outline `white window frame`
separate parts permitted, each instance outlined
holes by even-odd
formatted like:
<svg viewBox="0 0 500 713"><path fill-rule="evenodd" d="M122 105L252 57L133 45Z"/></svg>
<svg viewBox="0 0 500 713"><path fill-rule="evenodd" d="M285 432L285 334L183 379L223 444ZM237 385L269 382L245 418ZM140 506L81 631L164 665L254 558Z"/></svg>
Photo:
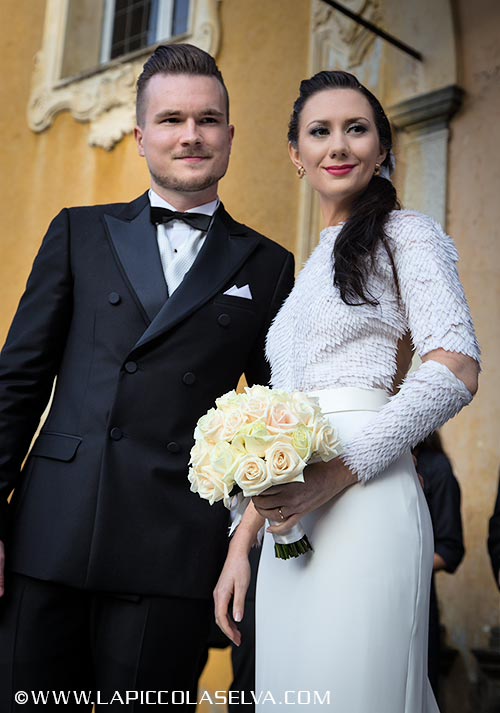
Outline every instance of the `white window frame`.
<svg viewBox="0 0 500 713"><path fill-rule="evenodd" d="M27 111L28 124L34 132L40 132L50 127L56 114L68 110L77 121L91 123L87 143L110 150L125 135L133 131L135 124L135 83L146 58L152 51L151 47L111 61L82 76L61 79L61 74L69 0L47 0L42 47L36 56L32 82L32 88ZM170 39L160 36L159 41L188 42L201 48L216 58L220 42L219 0L190 0L189 33ZM166 11L158 14L164 24ZM172 0L161 0L160 7Z"/></svg>
<svg viewBox="0 0 500 713"><path fill-rule="evenodd" d="M155 38L153 42L166 41L172 38L171 31L174 7L174 0L159 0L158 5L156 25L154 34ZM105 8L102 35L103 39L101 47L100 60L100 64L105 64L111 61L111 50L116 2L116 0L105 0ZM190 0L191 7L194 0Z"/></svg>

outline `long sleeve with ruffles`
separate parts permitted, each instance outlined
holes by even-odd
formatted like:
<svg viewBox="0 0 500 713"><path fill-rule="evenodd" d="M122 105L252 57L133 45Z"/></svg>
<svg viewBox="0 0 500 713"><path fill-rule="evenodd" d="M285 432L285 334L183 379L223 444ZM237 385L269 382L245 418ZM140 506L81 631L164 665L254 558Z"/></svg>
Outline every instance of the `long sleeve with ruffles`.
<svg viewBox="0 0 500 713"><path fill-rule="evenodd" d="M267 352L272 367L272 383L275 388L308 391L346 386L391 390L395 376L398 341L409 331L418 354L422 357L437 348L460 353L479 361L479 350L466 300L456 267L457 253L451 238L429 217L411 211L395 211L389 217L386 228L397 272L401 295L398 299L389 258L381 245L376 257L376 269L372 271L368 283L369 292L378 300L378 305L349 306L341 300L339 291L333 284L333 247L340 228L332 227L322 232L320 243L303 269L294 289L275 320L268 335ZM366 481L381 472L406 451L457 413L472 397L465 385L443 364L429 360L407 378L399 391L353 439L344 445L344 461L361 479Z"/></svg>

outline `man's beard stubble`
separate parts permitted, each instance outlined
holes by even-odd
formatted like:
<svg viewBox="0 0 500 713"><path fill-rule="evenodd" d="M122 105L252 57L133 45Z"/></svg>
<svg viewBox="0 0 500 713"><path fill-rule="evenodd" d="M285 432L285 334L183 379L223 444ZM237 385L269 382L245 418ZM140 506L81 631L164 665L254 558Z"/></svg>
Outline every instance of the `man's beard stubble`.
<svg viewBox="0 0 500 713"><path fill-rule="evenodd" d="M177 191L185 193L202 191L218 183L219 180L224 176L226 171L225 170L219 175L211 174L211 175L200 177L193 177L188 180L184 179L184 180L171 175L159 175L150 171L151 176L156 183L158 185L165 189Z"/></svg>

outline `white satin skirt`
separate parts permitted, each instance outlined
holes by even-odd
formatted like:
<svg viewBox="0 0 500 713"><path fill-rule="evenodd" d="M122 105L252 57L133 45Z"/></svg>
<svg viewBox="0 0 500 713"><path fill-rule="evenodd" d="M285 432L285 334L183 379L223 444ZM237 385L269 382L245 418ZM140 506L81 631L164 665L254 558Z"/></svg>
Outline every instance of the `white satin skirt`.
<svg viewBox="0 0 500 713"><path fill-rule="evenodd" d="M304 518L302 522L314 551L287 561L275 559L272 535L265 534L258 576L256 607L256 711L277 711L280 705L294 705L305 711L331 711L335 713L439 713L427 676L428 619L430 583L433 560L433 538L430 514L409 451L381 474L365 485L358 484ZM349 439L366 425L389 399L384 391L355 388L341 388L313 393L336 428L342 441Z"/></svg>

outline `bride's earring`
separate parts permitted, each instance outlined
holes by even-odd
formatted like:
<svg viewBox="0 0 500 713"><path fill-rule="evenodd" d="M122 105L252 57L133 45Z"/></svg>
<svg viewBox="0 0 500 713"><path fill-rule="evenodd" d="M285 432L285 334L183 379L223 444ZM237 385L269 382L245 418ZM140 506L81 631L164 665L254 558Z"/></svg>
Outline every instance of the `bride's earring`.
<svg viewBox="0 0 500 713"><path fill-rule="evenodd" d="M379 176L381 171L381 165L378 163L375 164L374 172L374 176Z"/></svg>
<svg viewBox="0 0 500 713"><path fill-rule="evenodd" d="M299 178L300 179L301 179L306 175L306 171L304 167L301 165L300 165L297 170L297 174Z"/></svg>

